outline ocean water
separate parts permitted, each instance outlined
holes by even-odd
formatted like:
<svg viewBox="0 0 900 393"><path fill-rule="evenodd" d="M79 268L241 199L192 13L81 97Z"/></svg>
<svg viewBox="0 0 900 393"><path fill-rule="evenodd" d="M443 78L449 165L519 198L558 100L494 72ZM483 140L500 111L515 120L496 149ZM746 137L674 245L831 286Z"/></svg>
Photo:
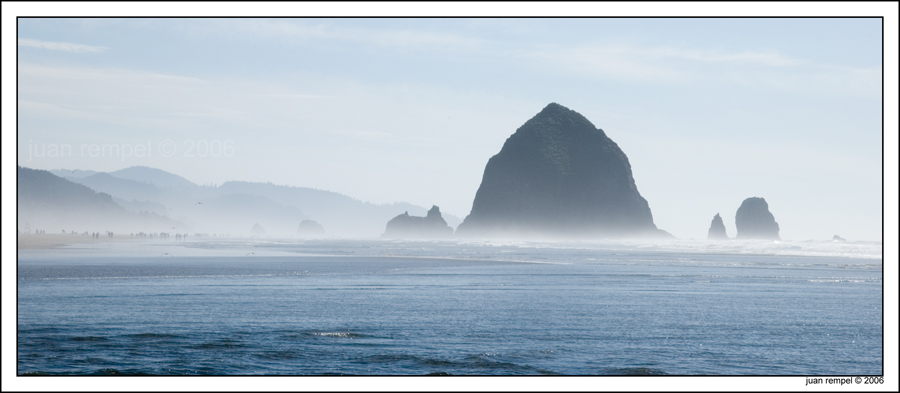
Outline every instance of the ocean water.
<svg viewBox="0 0 900 393"><path fill-rule="evenodd" d="M17 285L17 370L20 375L74 374L103 375L655 375L872 375L883 374L882 244L866 243L732 241L721 243L676 241L654 244L634 242L515 242L196 239L186 242L99 243L47 250L19 250Z"/></svg>

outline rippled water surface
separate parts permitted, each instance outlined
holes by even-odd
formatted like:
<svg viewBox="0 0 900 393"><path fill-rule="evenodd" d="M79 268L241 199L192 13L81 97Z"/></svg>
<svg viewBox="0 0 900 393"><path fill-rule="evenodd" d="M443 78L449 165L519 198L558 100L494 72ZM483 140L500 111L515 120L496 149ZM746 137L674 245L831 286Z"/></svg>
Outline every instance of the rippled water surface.
<svg viewBox="0 0 900 393"><path fill-rule="evenodd" d="M650 374L849 375L882 373L882 264L880 244L728 242L723 244L553 243L330 241L305 242L293 241L201 241L92 245L50 250L20 250L18 261L18 374L178 374L253 375L380 374L403 375L445 374L646 375Z"/></svg>

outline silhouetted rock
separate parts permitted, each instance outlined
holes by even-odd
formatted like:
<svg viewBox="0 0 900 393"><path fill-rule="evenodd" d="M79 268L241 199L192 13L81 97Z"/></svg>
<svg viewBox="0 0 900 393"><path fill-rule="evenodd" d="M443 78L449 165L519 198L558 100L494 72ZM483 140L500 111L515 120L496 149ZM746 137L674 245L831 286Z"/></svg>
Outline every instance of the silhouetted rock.
<svg viewBox="0 0 900 393"><path fill-rule="evenodd" d="M265 235L266 233L265 229L259 224L255 223L251 230L251 234L256 236Z"/></svg>
<svg viewBox="0 0 900 393"><path fill-rule="evenodd" d="M608 237L672 237L655 227L648 203L637 190L628 159L617 145L582 115L558 104L551 103L508 138L500 151L488 161L470 213L456 231L459 236L478 237L565 237L587 238Z"/></svg>
<svg viewBox="0 0 900 393"><path fill-rule="evenodd" d="M736 238L741 239L761 239L780 240L779 233L779 227L772 214L768 209L768 205L764 198L752 197L744 200L737 212L735 218L735 224L737 228L737 233Z"/></svg>
<svg viewBox="0 0 900 393"><path fill-rule="evenodd" d="M729 239L726 233L726 229L723 222L721 216L717 213L714 217L711 223L708 233L708 240L727 240Z"/></svg>
<svg viewBox="0 0 900 393"><path fill-rule="evenodd" d="M838 242L844 242L847 240L837 235L834 235L832 240Z"/></svg>
<svg viewBox="0 0 900 393"><path fill-rule="evenodd" d="M298 234L302 237L321 237L325 235L325 231L324 227L315 221L311 220L303 220L299 225L298 230Z"/></svg>
<svg viewBox="0 0 900 393"><path fill-rule="evenodd" d="M383 237L388 238L406 238L411 239L434 238L445 238L450 237L453 233L453 229L447 225L446 221L442 217L438 206L433 206L427 213L426 217L421 217L411 216L406 212L391 219L387 224Z"/></svg>

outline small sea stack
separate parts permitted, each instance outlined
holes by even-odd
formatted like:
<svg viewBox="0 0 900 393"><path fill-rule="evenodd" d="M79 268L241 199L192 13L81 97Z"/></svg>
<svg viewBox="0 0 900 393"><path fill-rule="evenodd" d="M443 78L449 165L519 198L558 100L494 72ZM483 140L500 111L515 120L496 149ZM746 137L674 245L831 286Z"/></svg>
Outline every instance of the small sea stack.
<svg viewBox="0 0 900 393"><path fill-rule="evenodd" d="M258 236L262 236L266 234L266 232L264 228L259 224L255 223L251 230L251 235Z"/></svg>
<svg viewBox="0 0 900 393"><path fill-rule="evenodd" d="M385 232L381 237L388 238L419 239L432 239L447 238L453 235L453 230L442 217L438 206L433 206L428 212L426 217L411 216L406 212L393 218L387 223Z"/></svg>
<svg viewBox="0 0 900 393"><path fill-rule="evenodd" d="M843 238L837 235L834 235L832 239L832 241L837 242L846 242L846 239Z"/></svg>
<svg viewBox="0 0 900 393"><path fill-rule="evenodd" d="M313 220L304 220L299 224L298 231L298 235L305 238L312 238L323 237L325 234L325 230L323 226L317 222Z"/></svg>
<svg viewBox="0 0 900 393"><path fill-rule="evenodd" d="M723 222L721 216L717 213L714 217L711 223L708 233L708 240L730 240L726 233L726 229Z"/></svg>

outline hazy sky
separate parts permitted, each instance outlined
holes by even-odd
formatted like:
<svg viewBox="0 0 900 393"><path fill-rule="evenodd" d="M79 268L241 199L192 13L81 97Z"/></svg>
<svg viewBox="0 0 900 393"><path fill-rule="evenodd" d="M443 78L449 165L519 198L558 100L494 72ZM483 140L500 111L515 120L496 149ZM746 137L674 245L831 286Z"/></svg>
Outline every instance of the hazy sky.
<svg viewBox="0 0 900 393"><path fill-rule="evenodd" d="M486 163L516 129L552 101L583 114L621 147L630 160L638 190L648 200L656 225L681 238L705 238L713 215L722 214L729 236L735 236L734 214L745 197L765 197L785 239L829 239L836 234L851 240L881 240L882 215L882 19L786 19L18 19L18 164L32 168L110 171L136 165L154 166L202 184L242 180L326 189L376 203L404 201L465 217L469 212Z"/></svg>

